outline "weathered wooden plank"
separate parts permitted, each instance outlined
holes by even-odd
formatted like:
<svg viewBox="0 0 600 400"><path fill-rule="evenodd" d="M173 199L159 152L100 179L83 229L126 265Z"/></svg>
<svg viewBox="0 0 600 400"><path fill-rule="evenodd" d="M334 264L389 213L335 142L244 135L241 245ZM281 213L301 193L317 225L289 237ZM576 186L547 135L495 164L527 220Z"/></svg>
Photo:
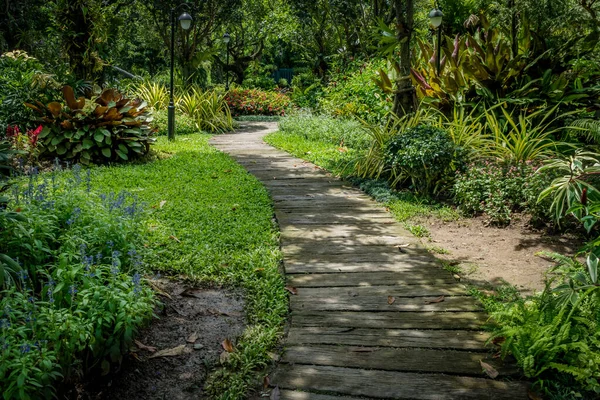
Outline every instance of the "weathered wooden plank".
<svg viewBox="0 0 600 400"><path fill-rule="evenodd" d="M360 398L343 396L336 396L320 394L311 392L301 391L280 390L280 399L283 400L364 400L364 398ZM371 396L370 399L374 399Z"/></svg>
<svg viewBox="0 0 600 400"><path fill-rule="evenodd" d="M365 298L383 298L387 301L389 296L393 296L397 298L415 298L426 301L418 298L427 298L443 296L447 296L443 302L448 301L453 296L466 296L467 292L464 285L454 282L448 284L430 285L422 284L402 285L365 286L351 287L306 287L298 290L298 294L294 298L302 300L312 298L316 299L321 298L344 298L353 299L359 302ZM475 302L474 297L467 297Z"/></svg>
<svg viewBox="0 0 600 400"><path fill-rule="evenodd" d="M489 352L475 352L437 349L403 348L382 348L376 347L316 345L286 347L282 361L288 363L383 370L407 372L425 372L448 373L459 375L486 377L482 369L480 361L487 363L497 370L501 376L512 376L518 374L518 368L513 364L503 362L499 359L494 359Z"/></svg>
<svg viewBox="0 0 600 400"><path fill-rule="evenodd" d="M313 287L342 287L365 286L398 285L413 285L417 284L434 285L443 285L455 282L454 278L448 273L440 271L440 274L432 274L428 270L410 274L399 272L367 272L345 273L317 274L309 274L287 275L287 285L298 288Z"/></svg>
<svg viewBox="0 0 600 400"><path fill-rule="evenodd" d="M422 248L412 239L408 240L403 244L365 245L357 244L342 240L341 242L336 240L323 242L314 240L299 240L294 243L285 244L281 246L282 251L287 255L293 255L305 253L309 248L312 254L347 254L351 256L354 254L377 253L386 254L409 254L413 253L424 254L429 254L426 250Z"/></svg>
<svg viewBox="0 0 600 400"><path fill-rule="evenodd" d="M290 297L290 306L293 311L369 311L373 312L380 311L401 311L405 312L428 311L480 311L482 307L471 296L451 296L445 297L443 302L437 302L441 295L436 294L429 297L397 297L393 303L389 304L387 295L366 295L354 297L351 295L324 295L311 297L307 294L303 295L307 288L302 289L298 289L298 295ZM445 290L441 288L435 291L442 294Z"/></svg>
<svg viewBox="0 0 600 400"><path fill-rule="evenodd" d="M402 313L394 312L360 312L344 311L340 312L314 311L298 311L291 312L292 326L307 327L332 327L355 328L388 329L451 329L455 330L468 329L480 329L487 321L487 314L480 312L406 312Z"/></svg>
<svg viewBox="0 0 600 400"><path fill-rule="evenodd" d="M474 350L482 350L490 348L485 344L490 335L484 332L461 330L413 330L391 329L370 329L356 328L352 329L325 327L292 327L288 334L286 343L290 345L311 344L323 344L338 345L391 347L400 348L428 348Z"/></svg>
<svg viewBox="0 0 600 400"><path fill-rule="evenodd" d="M441 271L439 265L436 261L429 259L412 257L403 262L397 261L393 263L377 262L352 262L350 259L347 263L339 262L335 263L331 262L312 262L308 263L290 260L284 260L284 265L286 273L290 274L313 273L331 273L344 272L348 273L369 271L372 272L397 272L404 271L408 273L425 269L429 269L429 273L433 274L437 274Z"/></svg>
<svg viewBox="0 0 600 400"><path fill-rule="evenodd" d="M285 261L291 263L330 263L334 264L341 263L386 263L407 262L418 257L417 260L425 262L431 261L433 265L438 265L426 255L418 255L403 253L398 251L394 252L378 253L370 251L361 252L362 248L358 247L355 253L332 254L322 253L311 254L309 247L303 251L295 254L289 254L284 252Z"/></svg>
<svg viewBox="0 0 600 400"><path fill-rule="evenodd" d="M527 383L516 381L511 382L470 377L453 376L441 374L429 374L358 369L337 367L296 365L281 365L271 379L271 383L285 389L303 389L355 396L364 396L391 399L433 400L514 400L527 399Z"/></svg>

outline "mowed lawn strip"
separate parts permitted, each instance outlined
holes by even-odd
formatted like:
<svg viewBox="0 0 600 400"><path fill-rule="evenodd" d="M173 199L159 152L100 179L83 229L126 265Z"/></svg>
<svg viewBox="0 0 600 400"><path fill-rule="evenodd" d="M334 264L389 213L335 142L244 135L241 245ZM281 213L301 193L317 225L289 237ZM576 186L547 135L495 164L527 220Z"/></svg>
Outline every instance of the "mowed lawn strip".
<svg viewBox="0 0 600 400"><path fill-rule="evenodd" d="M118 193L123 190L136 194L140 201L152 208L147 223L147 255L145 259L150 269L168 276L179 277L183 276L202 284L219 285L244 289L249 327L236 344L235 351L224 366L209 377L207 389L214 398L243 398L259 379L255 374L271 362L268 352L278 343L287 313L288 305L284 279L279 270L281 256L278 244L278 233L273 221L272 204L264 187L228 156L208 146L209 135L197 134L178 138L176 142L169 142L162 136L155 147L158 154L158 160L146 163L94 168L92 174L93 187L101 191Z"/></svg>

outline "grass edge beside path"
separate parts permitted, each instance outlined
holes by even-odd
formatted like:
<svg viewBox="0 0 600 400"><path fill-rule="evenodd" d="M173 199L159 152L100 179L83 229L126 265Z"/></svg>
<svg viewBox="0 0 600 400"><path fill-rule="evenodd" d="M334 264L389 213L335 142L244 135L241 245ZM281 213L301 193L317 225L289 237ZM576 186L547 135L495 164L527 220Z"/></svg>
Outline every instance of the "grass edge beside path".
<svg viewBox="0 0 600 400"><path fill-rule="evenodd" d="M209 135L194 134L170 143L162 136L155 147L159 154L159 159L150 163L95 168L91 171L93 187L117 193L123 190L131 192L152 209L147 220L147 253L145 259L150 269L177 278L183 277L203 285L241 288L244 293L248 326L243 334L235 343L235 350L225 362L209 375L206 385L207 393L214 398L237 399L246 397L262 379L261 372L272 362L269 352L279 343L288 311L288 299L284 287L284 278L279 269L281 261L277 228L272 219L273 214L272 203L265 188L229 156L208 145Z"/></svg>

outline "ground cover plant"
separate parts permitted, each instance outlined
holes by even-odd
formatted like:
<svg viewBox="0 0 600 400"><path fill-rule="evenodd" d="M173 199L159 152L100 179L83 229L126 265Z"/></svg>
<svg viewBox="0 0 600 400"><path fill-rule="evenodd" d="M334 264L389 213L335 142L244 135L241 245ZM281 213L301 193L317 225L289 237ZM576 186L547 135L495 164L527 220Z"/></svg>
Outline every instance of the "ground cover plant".
<svg viewBox="0 0 600 400"><path fill-rule="evenodd" d="M150 268L166 276L181 277L200 284L225 286L242 289L245 297L248 328L235 344L235 350L227 361L209 378L206 388L211 395L218 398L242 398L258 381L255 374L271 362L269 352L276 344L281 335L287 312L287 300L283 279L278 270L280 259L276 230L272 222L271 202L264 188L229 157L208 146L209 135L195 134L180 138L174 143L161 136L157 142L158 160L151 163L125 166L103 167L92 170L91 179L93 186L107 190L127 190L134 193L154 210L145 222L148 229L145 243L150 250L144 260Z"/></svg>

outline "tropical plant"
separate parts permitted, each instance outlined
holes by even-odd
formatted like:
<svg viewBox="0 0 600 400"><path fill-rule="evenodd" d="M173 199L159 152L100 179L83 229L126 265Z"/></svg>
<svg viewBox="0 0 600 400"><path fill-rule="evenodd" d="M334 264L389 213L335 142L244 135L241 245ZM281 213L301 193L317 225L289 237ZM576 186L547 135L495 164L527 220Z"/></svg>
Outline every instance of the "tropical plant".
<svg viewBox="0 0 600 400"><path fill-rule="evenodd" d="M213 91L208 91L204 92L198 88L192 88L178 99L177 105L180 111L196 122L197 129L220 133L233 130L233 121L229 107L223 96Z"/></svg>
<svg viewBox="0 0 600 400"><path fill-rule="evenodd" d="M555 221L559 224L564 217L571 213L577 217L582 218L582 208L572 208L578 203L585 206L592 202L596 203L600 202L600 193L590 180L594 177L600 174L600 154L583 149L579 149L571 155L567 157L559 158L548 161L539 171L540 173L549 172L559 175L552 183L539 194L539 201L549 198L552 199L550 211Z"/></svg>
<svg viewBox="0 0 600 400"><path fill-rule="evenodd" d="M136 98L139 98L145 100L152 111L165 110L167 109L169 101L169 94L166 86L158 82L144 81L144 82L135 86L133 91Z"/></svg>
<svg viewBox="0 0 600 400"><path fill-rule="evenodd" d="M125 97L114 89L108 89L88 99L83 97L76 99L73 89L68 85L62 89L66 105L56 102L45 105L38 101L36 105L26 104L40 116L38 120L44 127L39 137L41 147L40 156L47 157L60 157L85 163L126 160L146 154L154 140L151 136L153 132L149 125L151 118L146 109L147 103L137 99L133 100Z"/></svg>
<svg viewBox="0 0 600 400"><path fill-rule="evenodd" d="M540 160L549 158L557 153L560 147L569 148L570 144L554 140L554 136L563 130L559 122L564 118L574 113L573 112L556 115L558 105L548 109L543 108L532 113L516 110L512 112L507 111L504 103L502 103L484 110L487 131L491 136L493 143L487 155L505 161L515 163Z"/></svg>

